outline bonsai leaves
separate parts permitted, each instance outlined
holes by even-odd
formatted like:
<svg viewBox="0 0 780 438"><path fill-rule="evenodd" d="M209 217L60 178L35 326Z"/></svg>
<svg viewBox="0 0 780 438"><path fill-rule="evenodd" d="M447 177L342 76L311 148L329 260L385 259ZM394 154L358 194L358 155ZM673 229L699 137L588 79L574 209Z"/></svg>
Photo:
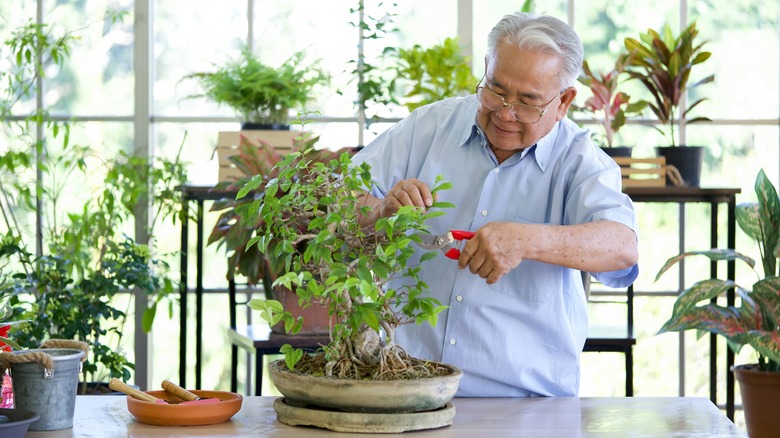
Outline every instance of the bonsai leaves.
<svg viewBox="0 0 780 438"><path fill-rule="evenodd" d="M358 346L360 334L368 327L376 332L384 329L388 348L393 349L394 327L409 323L436 322L436 315L445 308L435 299L424 294L428 287L419 277L420 267L413 257L416 253L412 234L425 229L425 221L443 213L440 209L451 205L438 201L428 211L408 206L400 208L393 216L377 220L373 228L361 225L359 218L368 209L361 197L371 189L371 177L368 165L353 166L349 152L325 163L311 161L313 150L290 153L275 169L278 175L265 186L264 196L254 202L255 206L246 210L259 213L265 225L248 244L258 246L261 252L280 261L286 268L273 284L283 285L295 292L302 307L318 300L327 304L334 323L330 331L331 341L324 349L330 365L326 372L342 376L353 359L363 363L362 351ZM260 316L272 324L284 321L286 329L294 332L299 328L298 321L277 302L270 300L253 300L251 307L261 311ZM433 193L450 187L438 177L432 189ZM288 368L296 365L295 357L287 353Z"/></svg>

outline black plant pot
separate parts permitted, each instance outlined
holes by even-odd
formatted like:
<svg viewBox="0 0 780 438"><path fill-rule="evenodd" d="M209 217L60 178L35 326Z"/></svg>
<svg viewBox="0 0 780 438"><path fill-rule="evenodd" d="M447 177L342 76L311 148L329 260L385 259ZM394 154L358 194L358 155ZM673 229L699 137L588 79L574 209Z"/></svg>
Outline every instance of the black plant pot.
<svg viewBox="0 0 780 438"><path fill-rule="evenodd" d="M683 186L695 187L699 187L700 181L703 152L704 148L701 146L679 146L675 147L656 147L656 155L665 157L667 167L673 166L678 170L683 181ZM675 185L673 180L667 176L667 186L671 186Z"/></svg>
<svg viewBox="0 0 780 438"><path fill-rule="evenodd" d="M271 124L266 124L247 122L243 122L241 126L241 130L290 130L290 125L288 124L275 123Z"/></svg>
<svg viewBox="0 0 780 438"><path fill-rule="evenodd" d="M631 157L632 153L632 147L628 146L614 146L612 147L603 147L601 148L605 153L611 157Z"/></svg>

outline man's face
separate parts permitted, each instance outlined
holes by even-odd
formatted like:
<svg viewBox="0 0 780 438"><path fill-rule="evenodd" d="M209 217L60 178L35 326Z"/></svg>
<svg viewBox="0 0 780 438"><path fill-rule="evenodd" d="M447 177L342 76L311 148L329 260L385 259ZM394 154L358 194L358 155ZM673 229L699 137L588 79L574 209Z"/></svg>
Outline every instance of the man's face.
<svg viewBox="0 0 780 438"><path fill-rule="evenodd" d="M540 139L549 133L555 123L564 117L577 92L572 86L559 95L562 88L560 77L562 70L562 60L555 55L521 49L511 44L500 43L493 58L486 59L486 76L481 85L501 96L506 103L520 102L538 107L543 110L549 104L540 119L535 123L522 123L516 120L506 105L493 112L481 103L478 108L478 123L485 133L491 146L499 161L504 160L518 151L534 145Z"/></svg>

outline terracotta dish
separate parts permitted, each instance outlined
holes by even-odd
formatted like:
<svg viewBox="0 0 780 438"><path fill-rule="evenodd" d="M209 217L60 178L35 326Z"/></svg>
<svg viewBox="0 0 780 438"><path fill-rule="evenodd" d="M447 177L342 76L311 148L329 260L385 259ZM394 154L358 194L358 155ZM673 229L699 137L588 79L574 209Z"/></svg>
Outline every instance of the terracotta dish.
<svg viewBox="0 0 780 438"><path fill-rule="evenodd" d="M193 390L192 392L202 398L215 398L221 400L221 403L198 404L179 404L182 400L161 390L145 392L151 395L164 400L170 404L162 404L139 400L129 396L127 398L128 410L140 423L163 426L190 426L216 424L227 421L240 410L243 399L241 395L231 392L217 391Z"/></svg>

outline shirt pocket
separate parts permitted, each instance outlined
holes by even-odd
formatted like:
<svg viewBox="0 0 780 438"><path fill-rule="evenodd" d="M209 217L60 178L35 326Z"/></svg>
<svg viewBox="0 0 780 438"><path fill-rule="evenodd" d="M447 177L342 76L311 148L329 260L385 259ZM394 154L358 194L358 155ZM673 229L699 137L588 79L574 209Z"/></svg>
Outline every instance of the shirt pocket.
<svg viewBox="0 0 780 438"><path fill-rule="evenodd" d="M562 289L562 278L561 267L545 263L526 260L505 275L497 282L489 286L493 291L525 301L539 303L547 302L555 294L560 294Z"/></svg>

